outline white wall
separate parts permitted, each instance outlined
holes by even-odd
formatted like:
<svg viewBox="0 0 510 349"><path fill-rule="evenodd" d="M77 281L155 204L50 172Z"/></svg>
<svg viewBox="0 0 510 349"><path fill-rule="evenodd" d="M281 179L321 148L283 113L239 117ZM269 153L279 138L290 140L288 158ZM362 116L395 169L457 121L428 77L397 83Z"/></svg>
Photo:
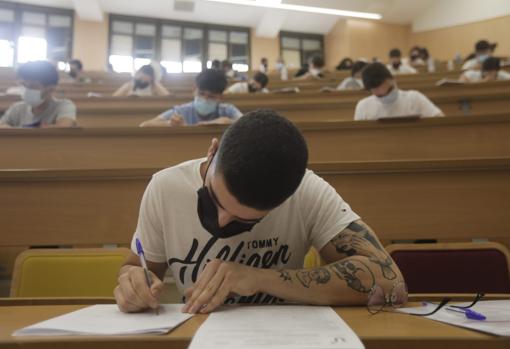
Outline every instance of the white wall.
<svg viewBox="0 0 510 349"><path fill-rule="evenodd" d="M413 21L412 32L419 32L442 28L475 22L508 15L510 15L510 0L440 0L431 5L424 13Z"/></svg>

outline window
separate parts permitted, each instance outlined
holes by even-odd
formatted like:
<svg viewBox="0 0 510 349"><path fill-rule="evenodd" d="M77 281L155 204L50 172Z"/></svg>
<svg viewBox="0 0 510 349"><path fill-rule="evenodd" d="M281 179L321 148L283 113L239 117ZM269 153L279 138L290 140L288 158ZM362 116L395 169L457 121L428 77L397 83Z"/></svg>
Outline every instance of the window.
<svg viewBox="0 0 510 349"><path fill-rule="evenodd" d="M17 64L35 60L49 59L58 62L64 62L70 59L72 48L73 18L73 11L67 10L13 3L0 1L0 53L0 67L12 67Z"/></svg>
<svg viewBox="0 0 510 349"><path fill-rule="evenodd" d="M290 32L280 32L280 46L281 56L286 63L288 67L293 68L299 67L307 62L312 56L319 55L324 57L323 44L323 35L306 34Z"/></svg>
<svg viewBox="0 0 510 349"><path fill-rule="evenodd" d="M193 72L200 72L205 66L210 67L212 59L223 60L227 59L233 63L233 68L239 71L247 71L249 66L249 29L220 26L196 23L188 23L147 18L143 18L115 15L110 15L110 43L109 60L115 71L134 72L142 65L154 60L159 61L168 73Z"/></svg>

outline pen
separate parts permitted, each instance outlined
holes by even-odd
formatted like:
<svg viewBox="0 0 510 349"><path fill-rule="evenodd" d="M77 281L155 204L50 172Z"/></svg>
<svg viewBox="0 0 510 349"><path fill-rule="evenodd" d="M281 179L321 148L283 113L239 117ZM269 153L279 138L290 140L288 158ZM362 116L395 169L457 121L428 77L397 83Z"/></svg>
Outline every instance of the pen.
<svg viewBox="0 0 510 349"><path fill-rule="evenodd" d="M466 318L473 320L486 320L486 316L478 312L474 311L470 309L465 309L453 307L449 306L450 307L445 307L446 310L451 311L457 312L465 314Z"/></svg>
<svg viewBox="0 0 510 349"><path fill-rule="evenodd" d="M140 258L140 260L145 276L147 284L150 290L152 283L144 253L140 240L136 237L136 243L137 253ZM156 315L159 315L159 310L157 307L155 310Z"/></svg>

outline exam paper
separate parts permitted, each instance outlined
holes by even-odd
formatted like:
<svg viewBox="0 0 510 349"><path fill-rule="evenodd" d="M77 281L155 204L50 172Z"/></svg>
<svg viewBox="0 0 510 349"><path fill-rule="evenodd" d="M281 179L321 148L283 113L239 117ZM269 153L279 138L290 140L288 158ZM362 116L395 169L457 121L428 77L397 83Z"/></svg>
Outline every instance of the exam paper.
<svg viewBox="0 0 510 349"><path fill-rule="evenodd" d="M142 334L162 334L166 333L191 317L193 315L181 313L182 304L165 304L160 306L158 315L152 310L142 313L124 313L119 310L117 305L95 305L44 321L24 328L13 333L13 336L48 336L71 335L119 335Z"/></svg>
<svg viewBox="0 0 510 349"><path fill-rule="evenodd" d="M473 320L469 319L462 313L448 311L443 308L431 316L426 317L430 319L458 326L480 331L503 336L510 336L510 301L506 300L494 300L492 301L483 301L479 302L474 306L471 309L486 316L486 320ZM436 305L426 303L426 305L412 308L401 308L396 310L406 313L427 313L435 309ZM469 305L469 303L456 304L459 305Z"/></svg>
<svg viewBox="0 0 510 349"><path fill-rule="evenodd" d="M211 314L194 336L189 349L257 349L261 348L268 349L337 349L341 348L352 349L361 349L365 347L356 335L340 317L329 307L282 305L274 305L272 306L240 306L224 307L220 310Z"/></svg>

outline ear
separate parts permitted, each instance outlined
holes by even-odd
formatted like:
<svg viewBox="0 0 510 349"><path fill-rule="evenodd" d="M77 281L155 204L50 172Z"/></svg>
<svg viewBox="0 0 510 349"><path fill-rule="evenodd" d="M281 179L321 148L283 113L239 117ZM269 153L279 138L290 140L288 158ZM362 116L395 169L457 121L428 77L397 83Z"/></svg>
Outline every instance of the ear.
<svg viewBox="0 0 510 349"><path fill-rule="evenodd" d="M214 155L217 151L219 147L219 142L217 138L213 138L211 141L211 144L208 150L207 155L207 161L210 162L212 161Z"/></svg>

